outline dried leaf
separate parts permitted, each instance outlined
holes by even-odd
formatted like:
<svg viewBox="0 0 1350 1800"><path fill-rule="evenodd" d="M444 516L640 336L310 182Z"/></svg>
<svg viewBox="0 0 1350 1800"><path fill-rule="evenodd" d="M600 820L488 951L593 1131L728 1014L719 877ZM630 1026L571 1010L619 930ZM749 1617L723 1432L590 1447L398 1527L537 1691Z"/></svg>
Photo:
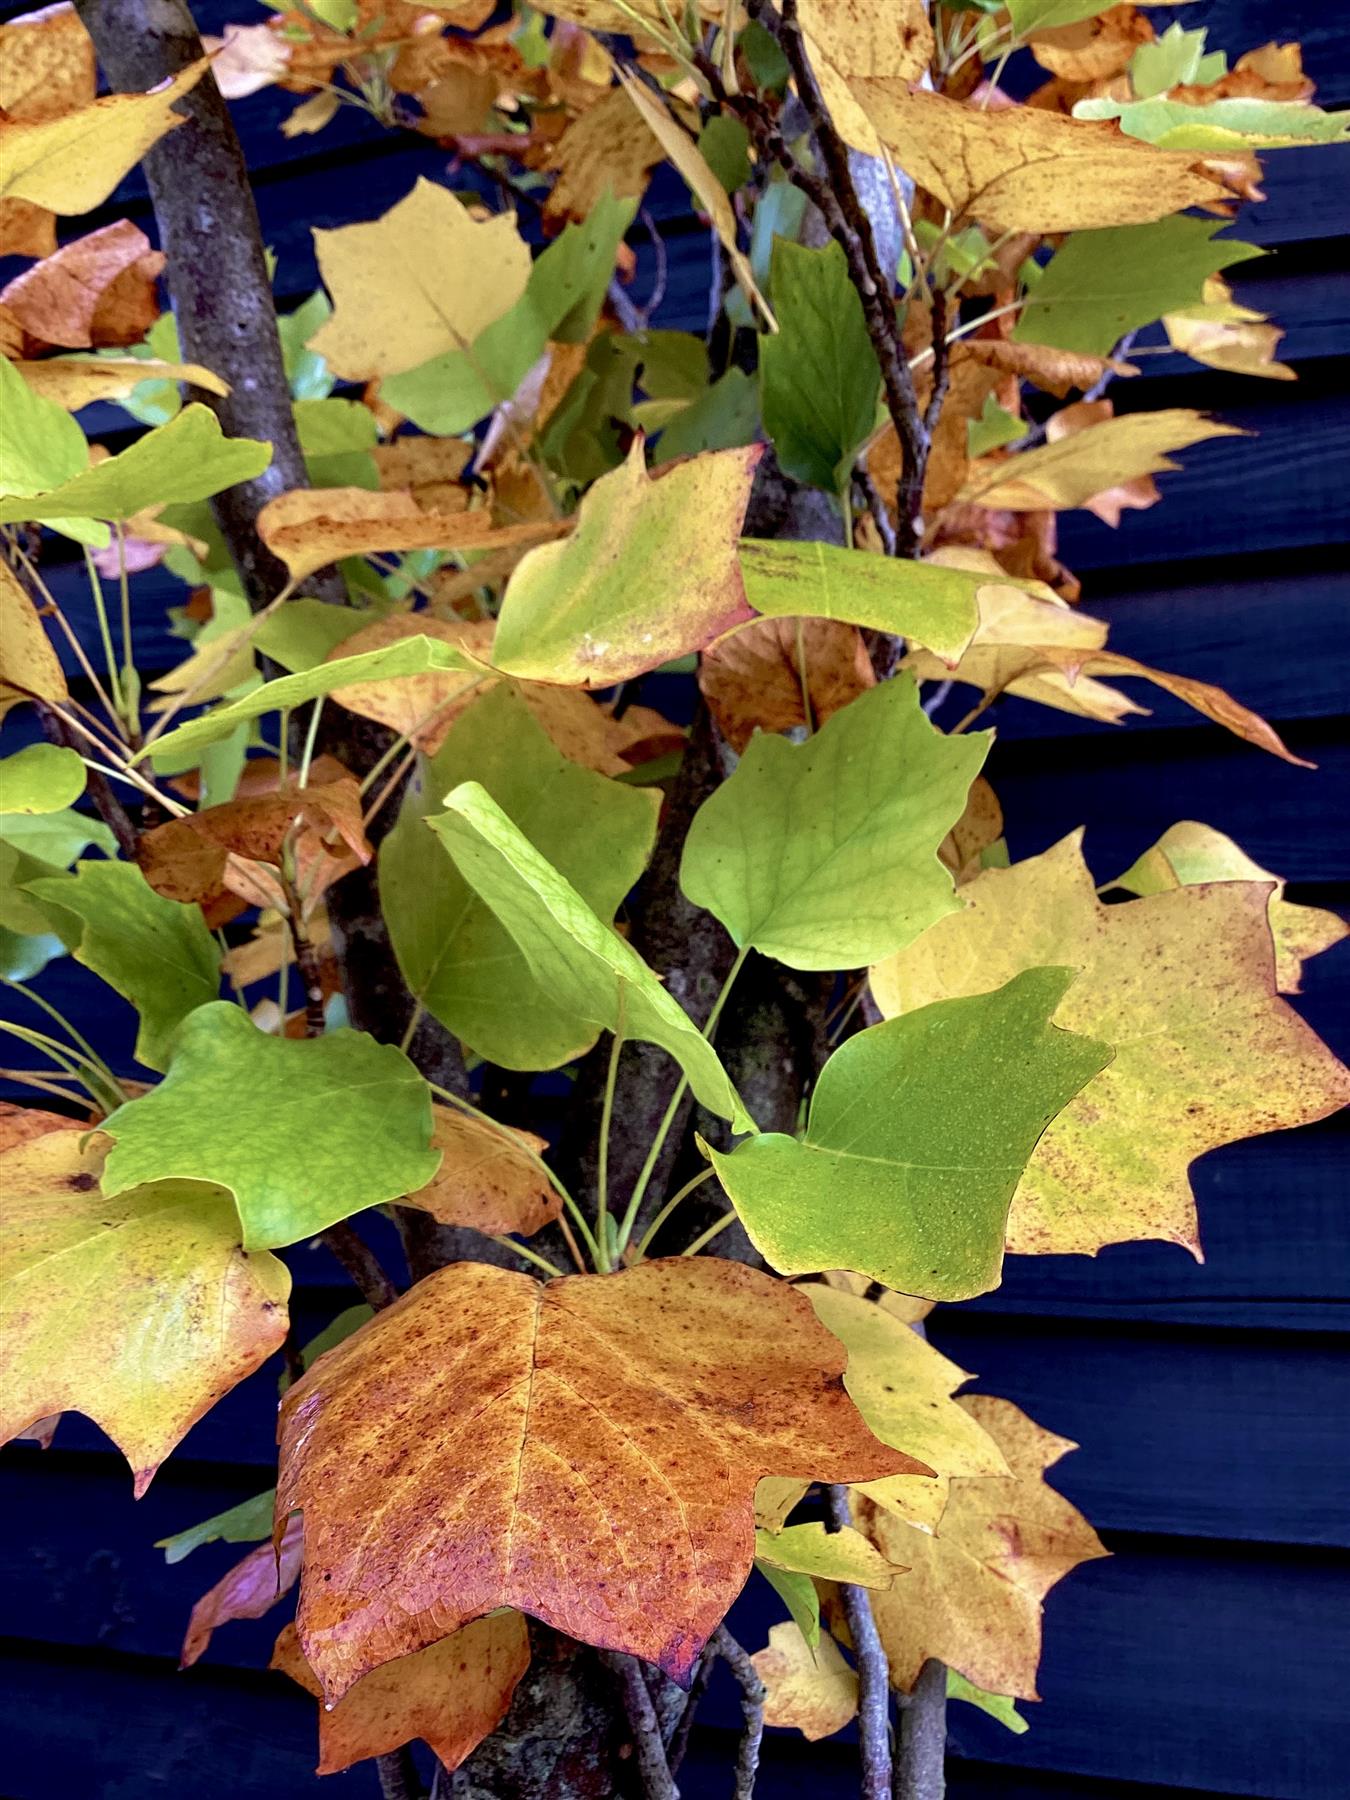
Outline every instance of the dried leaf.
<svg viewBox="0 0 1350 1800"><path fill-rule="evenodd" d="M66 700L68 691L59 660L31 600L4 559L0 557L0 718L14 705L34 697L60 702Z"/></svg>
<svg viewBox="0 0 1350 1800"><path fill-rule="evenodd" d="M91 104L97 93L97 74L93 44L73 5L56 4L13 18L0 25L0 107L13 118L30 119L59 116Z"/></svg>
<svg viewBox="0 0 1350 1800"><path fill-rule="evenodd" d="M698 680L701 691L728 742L738 752L744 751L756 729L779 733L804 725L814 729L875 684L875 675L860 632L855 626L828 619L763 618L736 630L709 646L701 658Z"/></svg>
<svg viewBox="0 0 1350 1800"><path fill-rule="evenodd" d="M194 1665L205 1651L216 1628L233 1620L262 1618L292 1588L299 1577L303 1550L303 1525L299 1515L288 1518L276 1548L270 1540L251 1551L195 1603L191 1613L180 1656L181 1669Z"/></svg>
<svg viewBox="0 0 1350 1800"><path fill-rule="evenodd" d="M988 870L962 890L966 910L939 922L917 943L872 971L873 994L887 1016L954 995L979 993L1019 971L1053 960L1082 970L1053 1015L1057 1024L1074 1031L1103 1031L1117 1046L1117 1056L1049 1126L1016 1190L1007 1243L1015 1254L1094 1253L1106 1244L1144 1237L1173 1241L1200 1255L1188 1170L1191 1160L1218 1145L1323 1118L1350 1098L1350 1077L1320 1040L1276 994L1267 882L1227 881L1177 889L1113 907L1101 905L1075 833L1044 854L1003 870Z"/></svg>
<svg viewBox="0 0 1350 1800"><path fill-rule="evenodd" d="M442 1152L441 1165L431 1183L407 1195L403 1203L429 1213L442 1224L469 1227L488 1234L533 1235L560 1214L561 1198L540 1165L539 1153L547 1147L547 1139L502 1125L494 1127L444 1106L433 1108L432 1148Z"/></svg>
<svg viewBox="0 0 1350 1800"><path fill-rule="evenodd" d="M123 346L140 342L161 312L155 286L165 260L136 225L125 219L78 238L15 277L0 293L0 301L22 325L29 350L56 346L70 348Z"/></svg>
<svg viewBox="0 0 1350 1800"><path fill-rule="evenodd" d="M158 1467L197 1419L278 1348L286 1333L290 1272L270 1254L248 1256L241 1250L237 1217L228 1194L200 1182L160 1181L112 1197L99 1193L99 1179L108 1145L106 1136L61 1129L16 1145L0 1156L0 1200L5 1220L5 1252L0 1267L5 1312L2 1441L47 1416L70 1410L82 1412L107 1432L132 1466L137 1497L145 1492ZM69 1329L72 1295L79 1295L80 1331Z"/></svg>
<svg viewBox="0 0 1350 1800"><path fill-rule="evenodd" d="M319 1775L337 1773L364 1759L395 1751L412 1739L422 1739L447 1771L452 1771L502 1722L516 1686L531 1662L527 1622L519 1612L505 1610L477 1620L430 1647L374 1669L330 1709L319 1706ZM294 1624L287 1624L277 1640L270 1663L322 1701L322 1687L303 1656Z"/></svg>
<svg viewBox="0 0 1350 1800"><path fill-rule="evenodd" d="M585 219L607 192L618 198L639 199L646 190L651 169L664 159L666 152L643 117L636 110L623 87L614 87L570 124L561 137L543 155L531 159L535 166L559 172L543 208L546 220Z"/></svg>
<svg viewBox="0 0 1350 1800"><path fill-rule="evenodd" d="M1003 837L1004 821L1002 809L992 788L982 775L972 783L964 812L939 849L939 858L952 873L958 887L978 874L983 866L983 856Z"/></svg>
<svg viewBox="0 0 1350 1800"><path fill-rule="evenodd" d="M750 1659L766 1691L764 1707L765 1724L798 1729L808 1741L816 1741L838 1732L857 1714L858 1679L831 1636L824 1635L813 1651L796 1623L784 1622L771 1627L768 1646Z"/></svg>
<svg viewBox="0 0 1350 1800"><path fill-rule="evenodd" d="M19 361L15 366L32 391L74 413L97 401L126 398L143 381L181 381L220 395L228 394L230 385L201 365L164 362L152 359L80 358L61 358L38 361Z"/></svg>
<svg viewBox="0 0 1350 1800"><path fill-rule="evenodd" d="M904 1459L875 1443L838 1385L844 1359L800 1295L760 1273L716 1258L650 1260L621 1274L538 1281L487 1264L455 1264L429 1277L318 1363L283 1399L278 1516L303 1508L308 1549L298 1617L300 1643L332 1702L374 1667L417 1650L501 1605L513 1605L586 1642L644 1657L683 1682L750 1570L755 1482L771 1466L819 1479L861 1479L895 1470ZM421 1553L405 1554L411 1531Z"/></svg>

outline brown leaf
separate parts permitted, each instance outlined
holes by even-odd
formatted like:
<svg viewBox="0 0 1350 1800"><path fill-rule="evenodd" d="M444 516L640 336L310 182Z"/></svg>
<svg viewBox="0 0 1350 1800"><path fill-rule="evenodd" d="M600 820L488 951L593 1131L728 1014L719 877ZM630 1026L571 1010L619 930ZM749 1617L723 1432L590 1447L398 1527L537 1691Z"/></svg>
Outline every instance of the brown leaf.
<svg viewBox="0 0 1350 1800"><path fill-rule="evenodd" d="M303 1509L309 1548L298 1617L301 1646L333 1702L372 1668L415 1651L502 1605L512 1605L590 1644L641 1656L684 1682L752 1566L756 1480L769 1471L832 1481L901 1472L912 1460L878 1444L841 1388L844 1354L796 1291L763 1273L715 1258L648 1261L615 1275L566 1277L545 1284L495 1266L461 1262L430 1276L320 1361L283 1399L278 1514Z"/></svg>
<svg viewBox="0 0 1350 1800"><path fill-rule="evenodd" d="M1002 838L1004 830L1003 812L993 789L983 776L978 776L970 788L964 813L938 850L939 858L951 871L958 886L976 876L982 869L982 854Z"/></svg>
<svg viewBox="0 0 1350 1800"><path fill-rule="evenodd" d="M644 120L634 108L622 88L614 87L576 119L556 142L529 158L533 167L557 171L559 176L544 206L544 219L560 223L569 219L584 220L608 191L616 198L639 198L645 193L651 169L664 160L665 152Z"/></svg>
<svg viewBox="0 0 1350 1800"><path fill-rule="evenodd" d="M735 750L743 751L756 729L778 733L807 723L814 729L876 682L861 633L853 626L825 619L763 618L729 634L703 652L698 675L699 686L724 735Z"/></svg>
<svg viewBox="0 0 1350 1800"><path fill-rule="evenodd" d="M331 1709L319 1706L319 1775L336 1773L363 1759L394 1751L415 1738L425 1742L445 1769L452 1772L503 1719L515 1688L531 1662L527 1623L520 1613L508 1610L482 1618L421 1651L381 1666L362 1679ZM277 1640L270 1664L322 1701L322 1688L302 1653L294 1624L286 1624Z"/></svg>
<svg viewBox="0 0 1350 1800"><path fill-rule="evenodd" d="M56 1113L3 1101L0 1105L0 1153L60 1130L88 1130L87 1123Z"/></svg>
<svg viewBox="0 0 1350 1800"><path fill-rule="evenodd" d="M0 293L0 304L6 305L24 328L28 353L52 346L73 348L121 346L139 342L161 312L155 285L165 260L136 225L124 219L73 241L15 277Z"/></svg>
<svg viewBox="0 0 1350 1800"><path fill-rule="evenodd" d="M225 24L222 37L202 36L203 48L212 53L212 72L222 95L229 100L245 98L271 85L285 73L290 61L290 47L268 22L255 25Z"/></svg>
<svg viewBox="0 0 1350 1800"><path fill-rule="evenodd" d="M28 200L9 197L0 200L0 256L46 257L57 249L56 214ZM12 358L21 354L22 334L14 321L12 333L4 328L4 315L0 315L0 349Z"/></svg>
<svg viewBox="0 0 1350 1800"><path fill-rule="evenodd" d="M190 1667L202 1657L216 1628L233 1620L262 1618L294 1585L300 1574L303 1552L303 1522L298 1515L287 1518L276 1549L270 1540L251 1551L195 1603L192 1609L180 1656L180 1668Z"/></svg>
<svg viewBox="0 0 1350 1800"><path fill-rule="evenodd" d="M432 1147L444 1153L441 1165L431 1183L407 1196L404 1203L427 1212L443 1224L469 1227L488 1234L532 1235L560 1214L561 1197L539 1165L538 1153L547 1147L547 1139L502 1125L492 1127L446 1106L434 1107Z"/></svg>
<svg viewBox="0 0 1350 1800"><path fill-rule="evenodd" d="M1155 40L1155 30L1149 19L1132 4L1120 4L1096 16L1066 26L1035 31L1028 44L1035 61L1058 78L1079 83L1100 82L1125 74L1138 46Z"/></svg>
<svg viewBox="0 0 1350 1800"><path fill-rule="evenodd" d="M1120 378L1138 374L1137 365L1039 344L1016 342L1006 338L971 337L955 345L952 354L953 367L964 361L974 361L1030 381L1045 391L1063 399L1072 389L1088 390L1108 372Z"/></svg>
<svg viewBox="0 0 1350 1800"><path fill-rule="evenodd" d="M763 1718L768 1726L796 1728L811 1742L839 1732L857 1714L858 1678L831 1635L823 1634L814 1651L795 1622L787 1621L771 1627L768 1645L750 1658L766 1692Z"/></svg>
<svg viewBox="0 0 1350 1800"><path fill-rule="evenodd" d="M417 435L402 435L375 447L370 453L376 465L382 491L407 490L421 510L432 513L453 513L467 510L471 493L459 480L473 458L473 445L456 438Z"/></svg>
<svg viewBox="0 0 1350 1800"><path fill-rule="evenodd" d="M13 118L38 119L59 115L93 103L97 92L97 75L93 43L71 4L56 4L12 19L0 26L0 107Z"/></svg>
<svg viewBox="0 0 1350 1800"><path fill-rule="evenodd" d="M910 1572L891 1588L871 1595L874 1615L890 1665L892 1684L910 1693L926 1660L934 1657L991 1692L1034 1700L1041 1639L1042 1600L1050 1588L1080 1563L1107 1555L1083 1515L1044 1482L1044 1471L1076 1445L1039 1427L1009 1401L974 1395L958 1402L999 1444L1013 1473L1004 1477L955 1477L937 1535L925 1532L862 1499L856 1520L889 1559L907 1564Z"/></svg>

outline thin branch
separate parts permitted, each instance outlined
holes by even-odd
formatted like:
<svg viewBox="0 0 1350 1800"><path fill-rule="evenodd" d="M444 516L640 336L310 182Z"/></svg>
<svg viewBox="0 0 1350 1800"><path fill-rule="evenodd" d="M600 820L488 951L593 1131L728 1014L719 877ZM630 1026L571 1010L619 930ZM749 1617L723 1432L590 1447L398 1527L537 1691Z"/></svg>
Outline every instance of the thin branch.
<svg viewBox="0 0 1350 1800"><path fill-rule="evenodd" d="M912 1694L901 1704L899 1737L893 1800L942 1800L945 1791L946 1715L946 1666L939 1661L930 1658L923 1665Z"/></svg>
<svg viewBox="0 0 1350 1800"><path fill-rule="evenodd" d="M622 1693L625 1710L644 1791L649 1800L679 1800L679 1790L673 1779L654 1704L639 1665L632 1656L606 1652L600 1658L617 1679Z"/></svg>
<svg viewBox="0 0 1350 1800"><path fill-rule="evenodd" d="M892 1761L889 1706L889 1668L866 1589L842 1582L838 1588L856 1659L859 1688L858 1713L862 1767L861 1800L892 1800ZM832 1484L824 1490L833 1527L840 1530L852 1523L847 1488Z"/></svg>
<svg viewBox="0 0 1350 1800"><path fill-rule="evenodd" d="M738 1751L735 1775L734 1800L751 1800L755 1785L764 1726L765 1689L749 1656L723 1625L710 1637L710 1646L727 1664L739 1687L745 1728Z"/></svg>
<svg viewBox="0 0 1350 1800"><path fill-rule="evenodd" d="M696 1668L684 1706L667 1746L667 1760L672 1774L676 1776L687 1752L698 1707L708 1688L717 1659L714 1653L707 1650Z"/></svg>
<svg viewBox="0 0 1350 1800"><path fill-rule="evenodd" d="M319 1234L320 1241L329 1249L372 1309L378 1312L390 1305L399 1297L398 1290L377 1259L348 1221L339 1221Z"/></svg>
<svg viewBox="0 0 1350 1800"><path fill-rule="evenodd" d="M424 1791L409 1749L405 1746L397 1750L381 1755L374 1759L382 1800L422 1800Z"/></svg>

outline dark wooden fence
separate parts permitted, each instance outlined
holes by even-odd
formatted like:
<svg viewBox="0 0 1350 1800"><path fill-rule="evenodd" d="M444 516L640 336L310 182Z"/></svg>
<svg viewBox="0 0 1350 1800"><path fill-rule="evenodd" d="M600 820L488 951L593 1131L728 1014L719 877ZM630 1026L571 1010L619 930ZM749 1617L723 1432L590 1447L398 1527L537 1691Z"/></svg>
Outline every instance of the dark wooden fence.
<svg viewBox="0 0 1350 1800"><path fill-rule="evenodd" d="M936 1317L934 1339L982 1381L1083 1446L1055 1475L1115 1553L1065 1580L1048 1602L1042 1692L1028 1735L1014 1740L964 1707L954 1709L953 1795L1021 1800L1102 1800L1209 1794L1280 1800L1340 1800L1350 1792L1350 1318L1350 1217L1344 1121L1255 1140L1204 1158L1195 1171L1208 1265L1164 1245L1125 1246L1088 1259L1014 1260L998 1293ZM1036 852L1087 819L1089 856L1104 875L1120 870L1176 818L1207 820L1294 883L1293 897L1333 905L1350 902L1350 622L1343 547L1350 536L1350 280L1345 243L1350 147L1268 156L1268 203L1239 222L1274 254L1238 271L1238 293L1284 322L1299 385L1237 380L1162 354L1118 394L1118 406L1201 405L1256 433L1193 448L1156 507L1110 532L1085 513L1068 516L1061 540L1066 561L1084 576L1086 605L1112 622L1113 646L1153 663L1221 683L1276 722L1318 771L1298 771L1237 743L1160 695L1152 717L1113 731L1009 701L998 707L997 777L1016 855ZM0 1544L0 1790L18 1800L280 1800L375 1793L369 1770L316 1781L314 1704L264 1667L278 1618L222 1630L202 1664L181 1675L175 1661L189 1604L239 1553L216 1545L169 1569L152 1541L269 1486L277 1371L267 1368L233 1394L193 1432L137 1505L123 1464L93 1427L71 1415L48 1453L18 1444L0 1460L8 1523ZM309 228L371 218L445 163L435 148L384 136L351 113L319 139L284 140L275 129L289 102L263 94L238 107L283 295L298 300L316 283ZM1183 16L1235 53L1273 38L1300 38L1326 106L1350 104L1350 10L1332 0L1202 0ZM662 324L697 327L706 313L706 243L673 183L655 192L673 266ZM771 1735L761 1789L767 1800L848 1795L848 1746ZM1300 1011L1344 1053L1350 1046L1350 945L1314 962ZM51 993L115 1056L129 1053L126 1009L106 1010L94 984L68 960L49 971ZM337 1270L320 1251L294 1255L301 1336L318 1330L348 1301ZM736 1722L732 1697L713 1695L706 1737L685 1786L699 1800L730 1791L718 1736ZM213 0L196 8L204 30L247 9ZM746 1637L761 1642L768 1610L747 1600Z"/></svg>

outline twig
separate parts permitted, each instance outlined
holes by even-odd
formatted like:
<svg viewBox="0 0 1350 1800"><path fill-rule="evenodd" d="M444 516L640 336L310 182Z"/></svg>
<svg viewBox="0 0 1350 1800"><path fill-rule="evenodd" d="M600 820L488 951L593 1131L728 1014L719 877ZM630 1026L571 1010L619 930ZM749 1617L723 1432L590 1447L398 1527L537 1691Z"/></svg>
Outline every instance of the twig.
<svg viewBox="0 0 1350 1800"><path fill-rule="evenodd" d="M861 1800L892 1800L892 1761L889 1707L889 1668L866 1589L842 1582L838 1588L856 1659L859 1688L858 1713L862 1767ZM828 1510L835 1530L852 1524L847 1488L832 1484L825 1489Z"/></svg>
<svg viewBox="0 0 1350 1800"><path fill-rule="evenodd" d="M123 856L134 862L137 852L138 834L136 826L114 793L106 776L86 763L86 779L87 791L100 817L112 832ZM74 749L83 756L74 734L65 721L45 702L38 700L35 705L45 735L49 741L62 747Z"/></svg>
<svg viewBox="0 0 1350 1800"><path fill-rule="evenodd" d="M684 1707L671 1735L667 1748L667 1762L673 1776L677 1774L687 1752L698 1707L710 1683L717 1659L715 1654L708 1650L702 1657L694 1674Z"/></svg>
<svg viewBox="0 0 1350 1800"><path fill-rule="evenodd" d="M319 1234L320 1241L329 1249L372 1309L378 1312L390 1305L399 1297L398 1290L379 1262L348 1221L341 1221L328 1227Z"/></svg>
<svg viewBox="0 0 1350 1800"><path fill-rule="evenodd" d="M374 1759L382 1800L421 1800L424 1791L408 1746L404 1746L398 1750L381 1755Z"/></svg>
<svg viewBox="0 0 1350 1800"><path fill-rule="evenodd" d="M939 1661L929 1658L922 1667L912 1694L901 1704L899 1737L893 1800L942 1800L945 1792L946 1709L946 1666Z"/></svg>
<svg viewBox="0 0 1350 1800"><path fill-rule="evenodd" d="M625 1710L644 1790L648 1800L679 1800L679 1791L672 1776L654 1705L639 1665L632 1656L608 1652L601 1655L603 1663L616 1676L622 1692Z"/></svg>
<svg viewBox="0 0 1350 1800"><path fill-rule="evenodd" d="M710 1646L728 1665L740 1689L745 1730L738 1750L734 1792L735 1800L751 1800L757 1774L764 1724L765 1689L756 1672L749 1656L723 1625L710 1637Z"/></svg>
<svg viewBox="0 0 1350 1800"><path fill-rule="evenodd" d="M854 479L861 491L868 510L875 524L887 556L895 556L897 552L896 533L878 486L869 473L860 466L855 471Z"/></svg>

